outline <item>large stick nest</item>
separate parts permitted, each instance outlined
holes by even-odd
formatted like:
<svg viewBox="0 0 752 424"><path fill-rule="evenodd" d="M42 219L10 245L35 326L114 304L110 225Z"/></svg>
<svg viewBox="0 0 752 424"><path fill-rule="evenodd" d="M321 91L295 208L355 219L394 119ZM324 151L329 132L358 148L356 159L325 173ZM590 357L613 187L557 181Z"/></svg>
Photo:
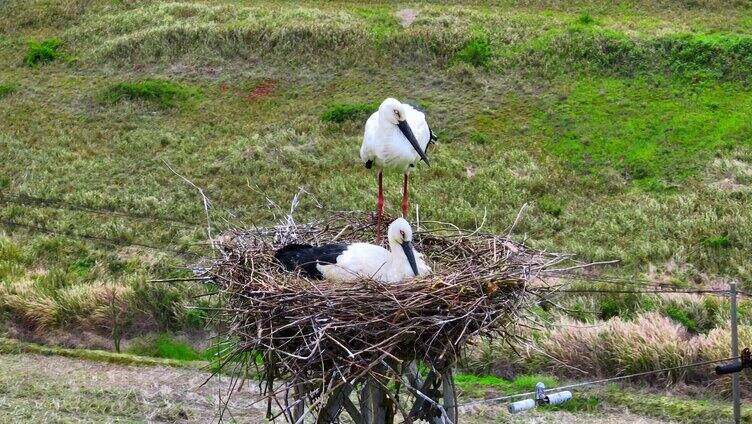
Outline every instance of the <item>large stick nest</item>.
<svg viewBox="0 0 752 424"><path fill-rule="evenodd" d="M292 220L273 228L227 231L215 241L219 256L207 271L225 300L230 337L234 342L230 358L248 357L250 353L264 356L261 381L269 381L268 390L274 380L304 381L328 388L333 381L352 381L373 372L386 362L420 360L437 369L452 365L471 340L479 336L509 340L515 337L515 326L523 317L525 308L536 298L541 286L537 281L561 271L570 256L531 249L504 236L462 230L451 225L434 222L422 222L414 233L414 247L424 255L434 272L429 276L395 284L381 283L366 279L346 284L309 279L283 270L274 259L274 251L289 242L317 244L336 242L372 241L374 237L374 216L360 213L336 213L326 219L298 226Z"/></svg>

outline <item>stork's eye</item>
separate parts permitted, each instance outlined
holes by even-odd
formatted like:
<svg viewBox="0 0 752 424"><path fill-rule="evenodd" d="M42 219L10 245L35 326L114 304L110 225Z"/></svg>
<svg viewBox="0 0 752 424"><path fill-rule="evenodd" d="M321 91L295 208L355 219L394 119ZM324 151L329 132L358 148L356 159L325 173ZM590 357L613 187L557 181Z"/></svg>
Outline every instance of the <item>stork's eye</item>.
<svg viewBox="0 0 752 424"><path fill-rule="evenodd" d="M401 117L400 116L400 112L398 110L394 110L394 113L397 118Z"/></svg>
<svg viewBox="0 0 752 424"><path fill-rule="evenodd" d="M400 233L403 239L404 239L405 235L404 231L400 230Z"/></svg>

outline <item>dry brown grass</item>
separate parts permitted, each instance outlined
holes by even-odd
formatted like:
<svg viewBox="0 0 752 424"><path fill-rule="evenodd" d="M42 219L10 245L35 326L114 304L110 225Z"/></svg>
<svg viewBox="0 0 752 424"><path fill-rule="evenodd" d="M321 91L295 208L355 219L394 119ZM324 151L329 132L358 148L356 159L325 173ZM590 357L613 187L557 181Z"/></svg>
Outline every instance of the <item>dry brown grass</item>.
<svg viewBox="0 0 752 424"><path fill-rule="evenodd" d="M580 377L584 375L606 377L649 371L730 357L730 333L728 328L717 328L704 335L690 335L683 326L657 313L648 313L638 316L633 322L616 318L590 325L564 318L555 323L550 333L542 337L538 347L561 364L550 362L557 373ZM712 365L670 372L657 375L657 379L647 381L672 382L684 381L691 382L707 381L713 379ZM752 345L752 326L740 326L740 346ZM564 369L560 364L569 366Z"/></svg>

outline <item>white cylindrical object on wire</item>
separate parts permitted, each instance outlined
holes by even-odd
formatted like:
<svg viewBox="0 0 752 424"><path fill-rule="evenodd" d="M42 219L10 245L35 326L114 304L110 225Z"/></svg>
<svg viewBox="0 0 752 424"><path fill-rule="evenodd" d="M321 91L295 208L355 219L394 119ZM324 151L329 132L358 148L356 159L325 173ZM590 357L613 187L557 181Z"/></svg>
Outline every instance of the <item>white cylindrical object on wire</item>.
<svg viewBox="0 0 752 424"><path fill-rule="evenodd" d="M516 413L528 410L535 408L536 404L535 400L531 399L524 400L512 403L508 407L508 411L511 413Z"/></svg>
<svg viewBox="0 0 752 424"><path fill-rule="evenodd" d="M552 393L547 395L547 399L549 404L554 405L562 403L571 399L573 394L569 391L560 391L562 392Z"/></svg>

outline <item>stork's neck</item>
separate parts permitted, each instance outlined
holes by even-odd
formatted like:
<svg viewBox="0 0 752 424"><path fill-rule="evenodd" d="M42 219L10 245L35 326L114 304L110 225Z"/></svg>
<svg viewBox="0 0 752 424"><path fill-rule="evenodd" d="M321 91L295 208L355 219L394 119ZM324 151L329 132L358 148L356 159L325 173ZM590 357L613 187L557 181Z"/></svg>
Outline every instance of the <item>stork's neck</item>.
<svg viewBox="0 0 752 424"><path fill-rule="evenodd" d="M390 112L386 110L379 110L379 124L382 128L386 128L393 127L396 125L392 122L392 118Z"/></svg>
<svg viewBox="0 0 752 424"><path fill-rule="evenodd" d="M394 116L394 108L389 105L384 105L382 104L379 108L378 112L379 124L382 127L387 128L391 127L395 127L397 124L396 120Z"/></svg>
<svg viewBox="0 0 752 424"><path fill-rule="evenodd" d="M389 243L392 262L395 263L407 262L407 258L400 244L394 241L390 240Z"/></svg>

